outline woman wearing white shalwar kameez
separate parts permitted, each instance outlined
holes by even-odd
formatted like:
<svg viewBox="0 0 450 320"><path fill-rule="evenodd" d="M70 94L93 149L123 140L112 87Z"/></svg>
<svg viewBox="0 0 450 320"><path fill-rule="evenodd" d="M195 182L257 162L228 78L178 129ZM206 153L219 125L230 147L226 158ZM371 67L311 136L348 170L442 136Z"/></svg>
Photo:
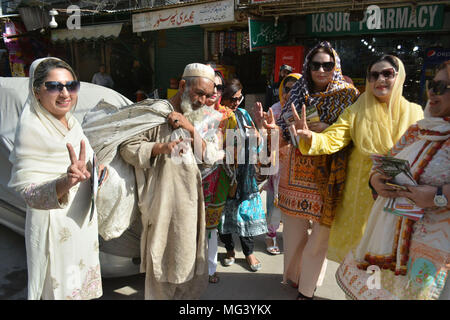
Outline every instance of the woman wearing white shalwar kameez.
<svg viewBox="0 0 450 320"><path fill-rule="evenodd" d="M418 185L407 187L408 191L396 191L385 183L391 178L378 172L374 165L370 181L378 196L372 208L363 237L355 250L350 251L336 273L336 278L339 285L349 298L360 300L416 300L449 299L450 233L449 223L450 219L450 163L450 60L444 65L440 66L428 89L429 99L425 112L425 118L410 127L391 150L389 155L409 162L412 174ZM417 206L424 209L424 216L418 221L384 211L391 198L405 197Z"/></svg>
<svg viewBox="0 0 450 320"><path fill-rule="evenodd" d="M28 272L28 299L91 299L100 297L102 293L100 270L97 213L91 206L92 197L91 174L93 151L78 122L72 114L77 101L78 82L72 69L64 62L55 58L45 58L34 61L30 69L29 96L20 118L15 137L15 147L9 159L13 165L9 186L18 190L27 203L25 232Z"/></svg>

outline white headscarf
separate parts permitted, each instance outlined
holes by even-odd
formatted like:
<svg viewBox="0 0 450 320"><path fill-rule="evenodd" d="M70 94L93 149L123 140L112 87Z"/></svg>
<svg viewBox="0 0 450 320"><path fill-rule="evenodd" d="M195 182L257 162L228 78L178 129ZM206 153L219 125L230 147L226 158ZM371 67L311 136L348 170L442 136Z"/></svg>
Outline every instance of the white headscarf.
<svg viewBox="0 0 450 320"><path fill-rule="evenodd" d="M436 131L442 133L448 133L443 135L427 135L426 132L419 135L421 139L434 141L443 140L447 140L450 136L450 123L441 117L432 117L429 110L429 102L428 100L424 113L425 118L417 122L419 128L432 131Z"/></svg>
<svg viewBox="0 0 450 320"><path fill-rule="evenodd" d="M86 141L86 159L89 160L93 153L79 123L72 114L74 108L65 115L68 122L68 129L39 103L35 95L33 88L33 84L35 76L35 71L38 65L44 61L50 59L61 60L59 59L50 57L35 60L30 67L29 88L29 95L24 107L16 130L15 141L15 145L9 159L13 166L10 180L8 186L15 188L22 188L34 183L40 183L58 178L65 173L70 163L70 159L66 144L71 143L78 157L81 139Z"/></svg>

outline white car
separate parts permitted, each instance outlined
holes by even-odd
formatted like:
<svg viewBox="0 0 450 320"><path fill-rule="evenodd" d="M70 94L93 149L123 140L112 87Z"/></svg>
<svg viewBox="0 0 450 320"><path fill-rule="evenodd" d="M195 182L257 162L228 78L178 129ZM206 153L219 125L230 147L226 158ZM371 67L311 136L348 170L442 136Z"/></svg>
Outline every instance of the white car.
<svg viewBox="0 0 450 320"><path fill-rule="evenodd" d="M0 223L24 236L26 204L19 194L8 187L12 166L8 159L14 145L14 139L16 127L24 104L28 96L28 77L0 77L0 206ZM107 277L118 277L138 274L140 262L140 239L141 227L139 219L136 219L120 237L105 242L99 235L100 247L100 257L102 276ZM85 82L81 82L75 113L77 120L82 123L84 115L102 99L116 106L123 106L133 104L130 100L112 89Z"/></svg>

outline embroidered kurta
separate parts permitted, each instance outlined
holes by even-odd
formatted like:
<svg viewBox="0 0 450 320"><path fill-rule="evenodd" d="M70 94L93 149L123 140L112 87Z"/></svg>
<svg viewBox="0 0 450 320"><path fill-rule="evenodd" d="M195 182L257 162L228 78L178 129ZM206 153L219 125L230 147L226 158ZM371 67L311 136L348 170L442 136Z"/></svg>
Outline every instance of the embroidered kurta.
<svg viewBox="0 0 450 320"><path fill-rule="evenodd" d="M17 127L14 145L10 158L13 165L9 187L15 188L25 198L27 205L25 232L25 240L27 256L28 282L28 299L91 299L100 297L102 293L100 270L97 213L94 206L91 219L92 190L91 182L94 177L78 184L70 189L69 193L58 202L56 191L56 180L64 178L71 163L66 144L70 143L78 156L80 149L80 142L84 140L86 148L86 162L88 170L92 167L93 151L78 122L70 112L66 114L68 129L41 105L34 96L32 86L35 68L47 58L35 60L30 68L30 93Z"/></svg>
<svg viewBox="0 0 450 320"><path fill-rule="evenodd" d="M230 179L227 175L223 166L218 164L214 166L214 169L210 171L209 175L203 178L203 186L205 202L206 220L206 229L215 229L219 225L229 190L230 186ZM235 116L231 109L227 107L219 105L216 105L214 109L222 114L222 120L218 126L223 138L223 148L226 148L226 131L229 130L235 129L237 125Z"/></svg>
<svg viewBox="0 0 450 320"><path fill-rule="evenodd" d="M339 285L351 298L360 300L387 299L438 299L448 278L448 272L450 260L450 244L448 223L450 219L450 210L446 209L431 210L427 209L423 218L412 225L412 233L409 249L405 248L395 240L402 222L402 218L391 213L383 211L387 199L379 196L372 209L368 223L368 228L356 251L349 253L335 275ZM450 183L450 140L447 139L443 146L436 152L420 177L419 184L438 186ZM393 150L396 157L412 162L424 145L418 126L414 125L405 134ZM370 265L380 266L376 275L379 287L374 287L378 284L369 278L373 275L365 270ZM401 254L409 255L409 260L396 265L398 261L398 253L394 251L398 245ZM405 275L395 273L403 267L408 267ZM422 160L426 155L427 147L420 156ZM418 170L416 165L412 170Z"/></svg>
<svg viewBox="0 0 450 320"><path fill-rule="evenodd" d="M279 183L278 206L284 214L317 222L329 227L334 219L337 204L342 195L347 162L347 150L343 150L332 155L309 156L301 153L292 144L293 139L288 129L289 125L293 120L291 105L293 104L300 115L302 104L318 116L313 117L312 121L319 121L330 125L334 123L346 108L355 102L360 92L355 87L344 80L342 73L339 55L328 42L321 42L307 54L303 67L303 75L293 86L288 100L282 109L280 117L276 122L281 127L284 138L292 143L280 150L280 169L281 175ZM335 64L330 81L325 89L319 92L314 92L311 86L312 80L310 66L312 55L319 46L324 46L332 52Z"/></svg>
<svg viewBox="0 0 450 320"><path fill-rule="evenodd" d="M26 234L27 262L29 266L29 278L28 299L58 299L80 300L97 298L102 295L102 285L100 273L98 232L97 231L97 218L95 213L92 221L89 221L90 209L90 182L85 183L79 188L73 188L59 203L56 192L56 179L39 185L32 184L19 190L27 205ZM47 248L46 258L40 255L36 247L42 246ZM78 205L73 203L75 197L84 209L81 215L77 214ZM42 224L49 225L48 233L45 237L46 230L37 230L36 226ZM48 260L47 271L39 266L39 261ZM45 281L33 280L37 278Z"/></svg>

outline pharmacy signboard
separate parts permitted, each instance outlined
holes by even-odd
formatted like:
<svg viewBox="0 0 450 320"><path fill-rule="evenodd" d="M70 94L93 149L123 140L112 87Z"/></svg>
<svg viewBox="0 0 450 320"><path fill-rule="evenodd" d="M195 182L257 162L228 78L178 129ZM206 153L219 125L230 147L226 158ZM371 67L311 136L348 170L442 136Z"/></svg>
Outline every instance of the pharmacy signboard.
<svg viewBox="0 0 450 320"><path fill-rule="evenodd" d="M393 33L413 31L430 31L441 30L443 26L444 16L444 4L429 4L431 5L408 6L388 8L381 8L374 5L367 8L361 21L350 21L350 13L346 12L330 12L313 14L307 15L307 32L309 35L320 36L383 33Z"/></svg>

